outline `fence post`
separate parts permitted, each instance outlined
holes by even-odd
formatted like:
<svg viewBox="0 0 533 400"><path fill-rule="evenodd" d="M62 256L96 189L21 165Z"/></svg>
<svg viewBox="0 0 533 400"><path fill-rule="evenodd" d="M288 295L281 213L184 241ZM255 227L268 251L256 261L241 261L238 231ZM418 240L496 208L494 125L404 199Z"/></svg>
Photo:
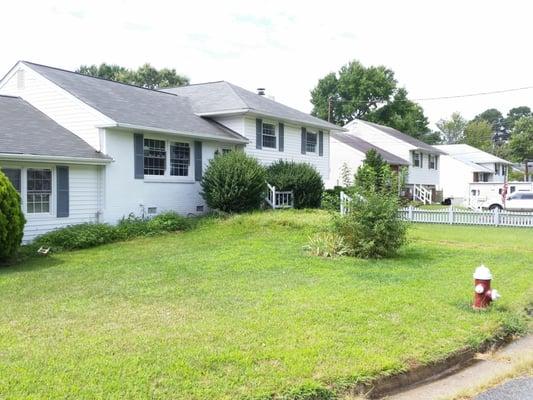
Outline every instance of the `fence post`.
<svg viewBox="0 0 533 400"><path fill-rule="evenodd" d="M497 206L494 210L494 224L495 226L499 226L500 220L500 216L499 209Z"/></svg>
<svg viewBox="0 0 533 400"><path fill-rule="evenodd" d="M448 222L449 224L453 224L454 220L453 210L453 206L450 206L448 210Z"/></svg>
<svg viewBox="0 0 533 400"><path fill-rule="evenodd" d="M345 212L344 207L344 193L342 190L340 193L340 210L341 216L344 216Z"/></svg>
<svg viewBox="0 0 533 400"><path fill-rule="evenodd" d="M408 212L408 220L411 221L413 220L413 206L411 205L409 205Z"/></svg>

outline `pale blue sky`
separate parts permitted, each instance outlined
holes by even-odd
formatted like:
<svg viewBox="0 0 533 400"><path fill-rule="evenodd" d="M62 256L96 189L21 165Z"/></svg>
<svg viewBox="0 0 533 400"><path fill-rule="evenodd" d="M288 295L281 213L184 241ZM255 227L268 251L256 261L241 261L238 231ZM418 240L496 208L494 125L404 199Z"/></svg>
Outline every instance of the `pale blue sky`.
<svg viewBox="0 0 533 400"><path fill-rule="evenodd" d="M420 98L495 90L533 85L532 23L533 6L527 1L322 1L198 1L42 0L7 2L2 7L0 73L6 72L19 58L73 70L81 64L108 62L134 68L148 61L157 67L170 67L190 77L192 83L224 79L251 90L262 86L280 102L310 112L309 92L321 77L355 58L367 65L383 64L394 70L399 83L407 88L412 98ZM457 110L469 118L489 107L496 107L505 112L512 106L527 105L533 108L533 90L457 100L420 102L432 122Z"/></svg>

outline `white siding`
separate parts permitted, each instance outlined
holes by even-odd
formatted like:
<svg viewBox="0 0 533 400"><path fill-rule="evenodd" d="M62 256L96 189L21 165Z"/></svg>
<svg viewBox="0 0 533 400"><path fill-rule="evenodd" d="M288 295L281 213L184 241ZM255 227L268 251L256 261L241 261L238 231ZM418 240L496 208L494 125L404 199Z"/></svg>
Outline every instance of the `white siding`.
<svg viewBox="0 0 533 400"><path fill-rule="evenodd" d="M0 86L0 94L19 96L61 125L83 139L97 150L102 150L100 146L100 138L97 126L111 122L111 120L45 78L21 62L6 78ZM23 86L19 85L17 74L18 70L24 70Z"/></svg>
<svg viewBox="0 0 533 400"><path fill-rule="evenodd" d="M37 236L52 230L70 225L88 222L96 222L99 209L99 203L98 199L101 193L98 187L98 176L102 167L94 166L69 165L69 217L61 218L56 218L56 182L55 165L38 163L28 163L0 162L0 167L31 168L48 168L52 169L52 186L51 209L49 214L26 214L27 221L24 231L24 241L27 242L32 240ZM25 180L25 175L23 172L22 177L22 182L23 192L26 185ZM23 195L22 200L23 210L26 209L26 200Z"/></svg>
<svg viewBox="0 0 533 400"><path fill-rule="evenodd" d="M330 169L330 178L326 183L326 188L332 188L335 186L343 186L341 174L341 170L344 163L350 168L352 182L353 181L353 177L359 167L363 162L366 156L366 154L353 148L350 146L337 140L333 137L331 137L330 144L331 148Z"/></svg>
<svg viewBox="0 0 533 400"><path fill-rule="evenodd" d="M201 188L199 182L194 181L194 150L192 140L174 136L145 133L145 137L164 140L177 140L191 143L191 156L190 177L184 178L179 181L150 176L143 179L134 179L134 158L133 133L109 128L106 132L106 140L107 152L112 155L115 161L106 167L105 184L105 205L104 218L105 222L114 223L131 213L137 215L141 214L141 204L145 207L157 207L158 212L167 211L175 211L182 214L197 213L196 206L206 206L204 201L200 194ZM216 150L222 148L229 148L233 146L210 141L202 141L202 160L204 169L213 157Z"/></svg>
<svg viewBox="0 0 533 400"><path fill-rule="evenodd" d="M353 134L372 144L385 150L408 161L412 164L412 152L416 147L369 125L361 121L354 121L345 127ZM439 178L440 164L437 170L428 168L428 152L423 152L423 167L421 168L410 165L409 168L408 184L421 184L439 187ZM437 155L438 153L432 153Z"/></svg>
<svg viewBox="0 0 533 400"><path fill-rule="evenodd" d="M473 171L468 165L447 155L440 156L441 164L440 183L443 190L443 195L444 199L449 197L466 201L469 197L469 184L473 179Z"/></svg>

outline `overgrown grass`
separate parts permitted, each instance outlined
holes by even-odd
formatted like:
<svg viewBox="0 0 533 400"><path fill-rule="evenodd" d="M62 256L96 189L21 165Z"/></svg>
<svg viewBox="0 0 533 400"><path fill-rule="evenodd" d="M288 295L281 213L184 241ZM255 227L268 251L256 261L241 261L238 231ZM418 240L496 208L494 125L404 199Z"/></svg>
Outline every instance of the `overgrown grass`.
<svg viewBox="0 0 533 400"><path fill-rule="evenodd" d="M310 255L302 249L309 237L329 222L329 214L318 211L259 212L220 220L204 220L194 231L140 239L28 261L0 272L0 398L110 398L206 399L271 398L272 393L284 398L333 398L343 387L384 374L392 374L418 364L437 360L465 346L475 346L505 330L519 332L527 328L523 310L532 299L533 230L432 225L413 225L410 243L397 258L386 260L360 260L344 257L327 259ZM504 296L487 312L473 312L470 307L473 269L483 262L492 269L495 286Z"/></svg>

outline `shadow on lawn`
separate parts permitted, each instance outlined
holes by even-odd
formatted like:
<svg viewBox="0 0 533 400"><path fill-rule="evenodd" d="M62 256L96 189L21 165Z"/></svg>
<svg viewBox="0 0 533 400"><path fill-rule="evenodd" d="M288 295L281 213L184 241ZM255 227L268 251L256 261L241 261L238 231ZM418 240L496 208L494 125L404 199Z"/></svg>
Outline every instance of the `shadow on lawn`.
<svg viewBox="0 0 533 400"><path fill-rule="evenodd" d="M51 268L60 265L64 263L64 261L57 258L52 255L47 256L33 256L25 258L21 260L16 260L8 264L0 264L0 277L6 275L11 274L28 272L37 270L41 270Z"/></svg>

